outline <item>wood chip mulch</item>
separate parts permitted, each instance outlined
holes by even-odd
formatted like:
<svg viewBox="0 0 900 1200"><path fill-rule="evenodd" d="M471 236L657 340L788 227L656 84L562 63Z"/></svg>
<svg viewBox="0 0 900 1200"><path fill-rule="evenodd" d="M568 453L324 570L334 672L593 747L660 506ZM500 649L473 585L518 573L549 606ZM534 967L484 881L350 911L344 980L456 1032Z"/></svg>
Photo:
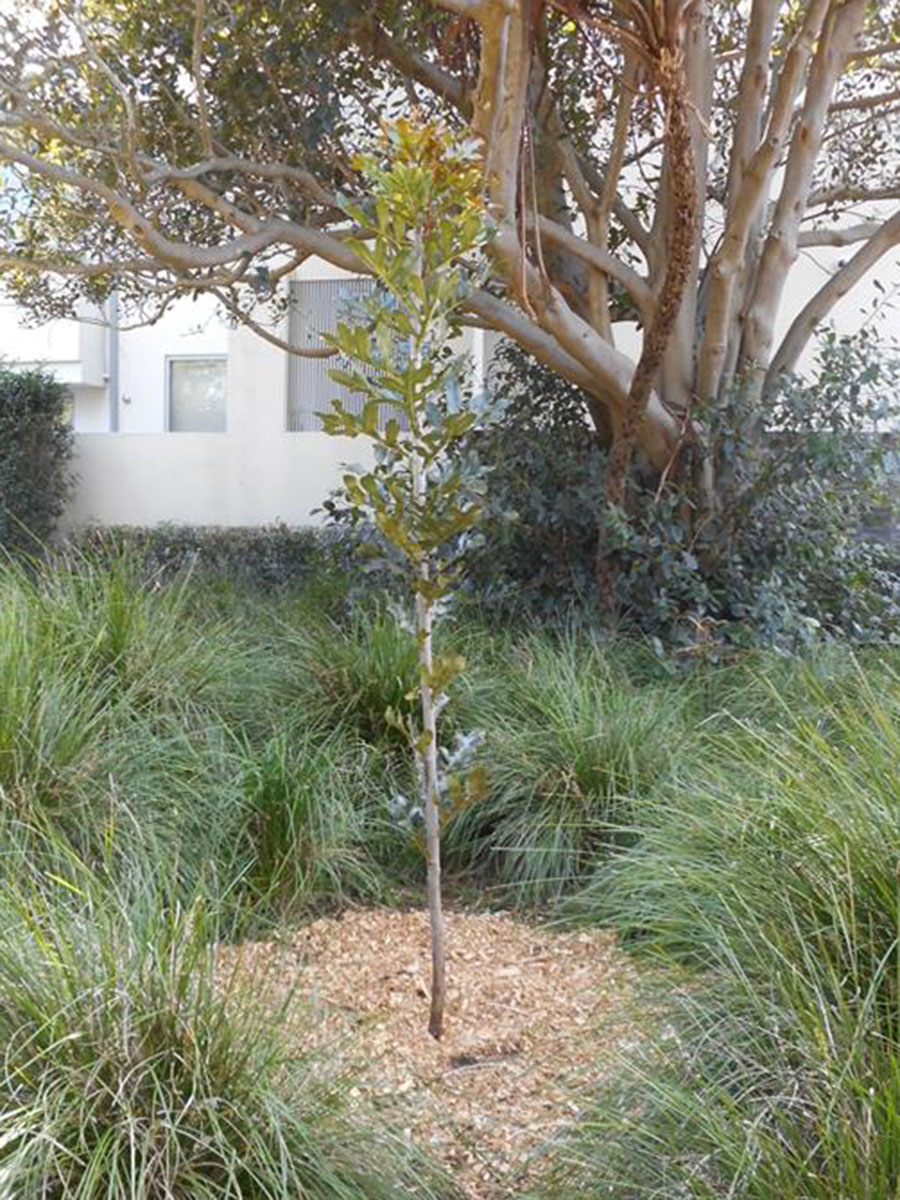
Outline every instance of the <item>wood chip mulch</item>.
<svg viewBox="0 0 900 1200"><path fill-rule="evenodd" d="M428 915L425 911L349 910L340 916L315 920L279 942L254 943L221 949L223 969L273 974L283 993L295 988L291 1002L298 1010L298 1036L321 1045L342 1043L352 1060L364 1064L358 1094L400 1124L407 1136L442 1162L470 1200L496 1200L521 1189L542 1146L572 1122L582 1106L583 1089L595 1085L612 1058L635 1040L634 1001L635 968L607 931L553 933L504 913L451 913L447 914L448 994L444 1039L438 1043L428 1035L430 953ZM310 1034L309 1005L318 1013Z"/></svg>

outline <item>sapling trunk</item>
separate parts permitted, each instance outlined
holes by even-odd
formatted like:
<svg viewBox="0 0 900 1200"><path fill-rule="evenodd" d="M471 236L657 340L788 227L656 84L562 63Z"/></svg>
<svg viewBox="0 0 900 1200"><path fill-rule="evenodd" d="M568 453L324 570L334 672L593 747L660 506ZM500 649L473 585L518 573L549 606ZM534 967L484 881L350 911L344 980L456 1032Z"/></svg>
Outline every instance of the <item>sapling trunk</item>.
<svg viewBox="0 0 900 1200"><path fill-rule="evenodd" d="M417 126L402 120L385 129L386 160L362 154L356 164L371 183L378 200L372 213L346 202L346 215L373 235L346 241L381 286L366 304L370 328L340 324L337 333L326 338L346 355L351 368L332 371L332 378L365 399L360 413L350 413L338 401L323 419L328 433L371 438L377 446L376 466L370 472L345 474L346 497L354 510L370 512L381 537L392 549L392 568L402 559L404 575L413 593L421 712L419 721L392 716L406 731L418 772L417 807L424 820L432 962L432 984L429 1032L438 1040L443 1034L445 1001L445 931L441 897L441 799L459 787L459 756L439 765L438 718L451 684L464 664L459 656L435 655L431 637L439 603L454 587L460 556L460 535L471 529L481 516L473 476L479 472L462 453L464 440L485 414L467 403L458 385L463 365L450 346L459 333L459 313L481 273L477 258L488 238L483 206L483 164L477 144L458 141L440 125Z"/></svg>
<svg viewBox="0 0 900 1200"><path fill-rule="evenodd" d="M432 669L432 603L419 594L416 603L416 623L419 648L420 685L423 743L420 753L420 772L425 830L427 870L427 890L431 932L432 980L429 1032L436 1040L442 1037L445 999L445 926L442 908L440 830L438 780L437 713L430 681ZM427 564L422 567L422 579L427 582Z"/></svg>
<svg viewBox="0 0 900 1200"><path fill-rule="evenodd" d="M434 603L425 592L430 580L430 564L426 555L418 563L416 572L417 582L425 587L417 591L415 601L415 620L420 678L421 723L422 736L417 748L422 807L425 830L427 874L427 893L431 933L432 979L429 1032L436 1039L442 1038L445 998L445 927L442 909L438 767L437 714L432 683L433 663L432 633ZM419 457L414 453L412 467L414 497L418 504L424 500L425 482Z"/></svg>

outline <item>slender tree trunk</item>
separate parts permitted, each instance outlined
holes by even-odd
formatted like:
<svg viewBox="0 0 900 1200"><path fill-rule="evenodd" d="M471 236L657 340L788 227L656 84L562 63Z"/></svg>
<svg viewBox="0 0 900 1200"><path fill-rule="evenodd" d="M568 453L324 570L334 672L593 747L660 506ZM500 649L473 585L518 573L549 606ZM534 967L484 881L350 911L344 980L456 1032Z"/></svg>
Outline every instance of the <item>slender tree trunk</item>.
<svg viewBox="0 0 900 1200"><path fill-rule="evenodd" d="M420 676L420 692L422 727L422 743L418 753L426 841L427 891L431 933L432 978L429 1032L436 1039L442 1038L446 987L445 950L445 923L442 909L437 726L437 715L431 681L433 668L432 626L433 622L433 602L420 591L416 594L415 608ZM417 455L413 465L414 491L418 500L423 496L425 484ZM418 566L418 582L428 585L430 576L430 563L424 558Z"/></svg>

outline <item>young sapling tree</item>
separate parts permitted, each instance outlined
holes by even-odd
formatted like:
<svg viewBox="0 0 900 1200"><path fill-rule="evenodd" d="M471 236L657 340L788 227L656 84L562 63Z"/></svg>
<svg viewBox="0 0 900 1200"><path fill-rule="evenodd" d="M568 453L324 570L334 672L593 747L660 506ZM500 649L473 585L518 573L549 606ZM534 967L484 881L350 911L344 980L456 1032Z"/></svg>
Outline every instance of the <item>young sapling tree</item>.
<svg viewBox="0 0 900 1200"><path fill-rule="evenodd" d="M468 397L460 385L465 362L453 349L466 299L477 282L486 230L482 201L483 167L477 144L456 139L441 125L400 121L385 128L382 152L358 156L354 164L369 184L372 203L365 208L346 202L346 212L364 232L348 241L375 280L375 291L362 302L363 321L340 324L329 340L349 366L331 371L332 378L363 399L357 415L337 401L323 420L328 433L345 436L366 436L376 444L374 469L344 475L345 496L353 509L369 517L401 565L414 603L413 627L418 647L420 715L402 722L416 760L420 792L418 803L424 823L432 952L432 989L429 1031L436 1039L442 1036L445 999L445 935L441 899L440 804L450 790L447 758L439 753L438 724L450 685L464 665L460 656L436 654L432 637L439 607L459 579L461 536L474 527L480 514L478 469L460 451L464 437L485 417L484 403Z"/></svg>

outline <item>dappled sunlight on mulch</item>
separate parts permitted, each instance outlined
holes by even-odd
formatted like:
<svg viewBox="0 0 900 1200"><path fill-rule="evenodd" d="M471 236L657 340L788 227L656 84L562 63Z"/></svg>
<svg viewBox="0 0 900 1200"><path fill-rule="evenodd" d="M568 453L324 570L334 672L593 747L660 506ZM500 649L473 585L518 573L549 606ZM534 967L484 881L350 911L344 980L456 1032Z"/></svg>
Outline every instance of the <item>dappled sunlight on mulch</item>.
<svg viewBox="0 0 900 1200"><path fill-rule="evenodd" d="M351 910L338 917L320 919L301 928L284 941L222 948L223 965L273 977L282 991L297 987L292 999L304 1043L341 1044L350 1059L365 1062L358 1093L397 1122L409 1138L439 1158L470 1198L494 1198L521 1187L539 1148L574 1119L581 1106L579 1090L597 1083L615 1053L633 1041L634 967L608 932L598 930L555 933L505 914L448 913L448 998L445 1036L439 1044L428 1035L430 951L426 911ZM319 1018L311 1028L308 1017L310 1001Z"/></svg>

